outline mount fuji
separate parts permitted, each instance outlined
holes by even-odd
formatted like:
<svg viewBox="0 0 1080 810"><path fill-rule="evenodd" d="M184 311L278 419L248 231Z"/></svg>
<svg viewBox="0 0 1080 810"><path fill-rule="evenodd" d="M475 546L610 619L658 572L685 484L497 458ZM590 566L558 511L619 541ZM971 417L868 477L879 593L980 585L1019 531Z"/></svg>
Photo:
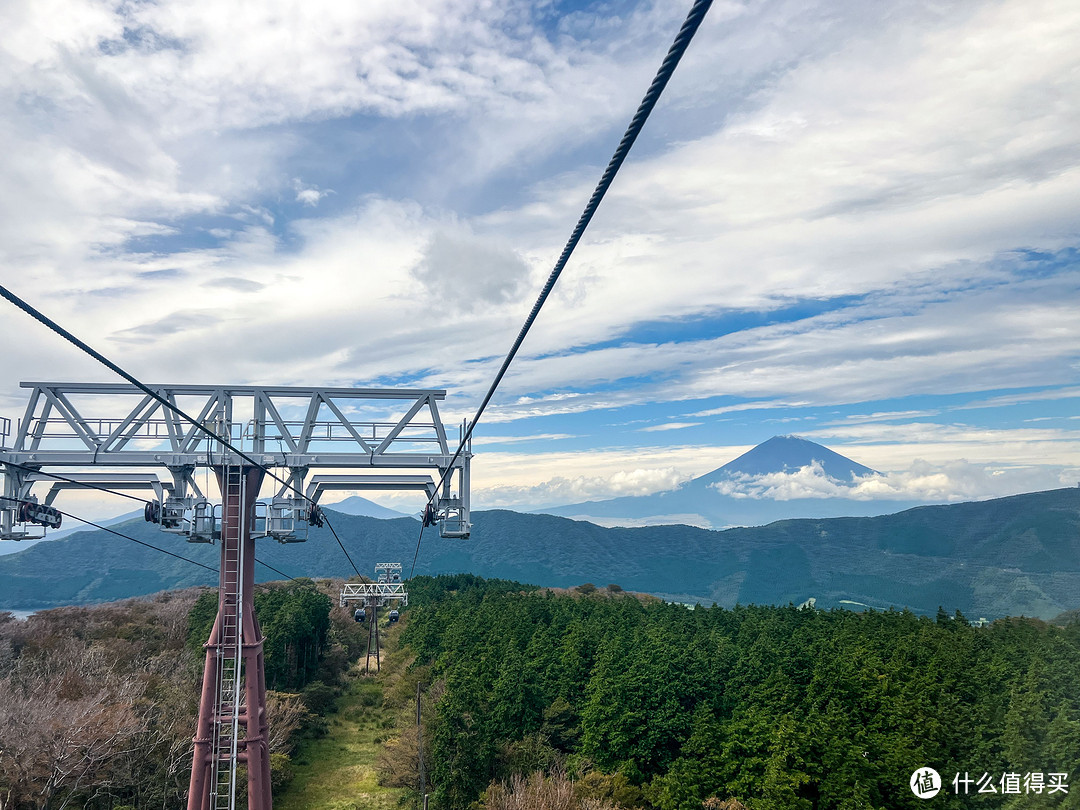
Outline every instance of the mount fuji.
<svg viewBox="0 0 1080 810"><path fill-rule="evenodd" d="M763 525L780 519L867 516L893 513L926 503L921 501L867 500L845 497L846 490L853 489L858 479L876 475L876 471L814 442L794 436L774 436L728 463L673 490L641 496L625 496L608 500L578 503L533 511L589 521L606 526L635 526L679 523L709 528Z"/></svg>
<svg viewBox="0 0 1080 810"><path fill-rule="evenodd" d="M853 478L875 474L873 470L812 441L789 435L773 437L719 468L695 480L707 483L711 483L741 475L758 476L779 473L792 473L818 462L826 476L838 482L845 483L851 482Z"/></svg>

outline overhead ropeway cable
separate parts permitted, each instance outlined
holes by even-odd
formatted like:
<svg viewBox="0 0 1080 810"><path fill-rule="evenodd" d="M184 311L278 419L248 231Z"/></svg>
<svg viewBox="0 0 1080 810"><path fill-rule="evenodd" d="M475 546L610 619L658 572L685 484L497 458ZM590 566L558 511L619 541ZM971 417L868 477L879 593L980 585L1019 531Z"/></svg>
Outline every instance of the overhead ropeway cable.
<svg viewBox="0 0 1080 810"><path fill-rule="evenodd" d="M555 265L488 390L468 426L449 466L448 472L471 439L474 430L541 310L633 145L709 9L713 0L697 0L693 5L602 175ZM430 514L434 496L430 496L424 509L410 576L414 573L424 529L430 522ZM435 490L440 490L446 481L448 473L444 473Z"/></svg>
<svg viewBox="0 0 1080 810"><path fill-rule="evenodd" d="M14 305L26 313L133 385L164 408L168 409L200 431L255 467L261 469L263 473L304 497L304 493L288 482L276 475L249 455L166 399L109 359L5 287L0 284L0 295Z"/></svg>
<svg viewBox="0 0 1080 810"><path fill-rule="evenodd" d="M146 547L192 564L197 565L216 574L220 573L219 569L204 564L153 545L115 530L103 525L61 510L56 510L64 516ZM295 578L256 558L254 562L291 581L297 581Z"/></svg>
<svg viewBox="0 0 1080 810"><path fill-rule="evenodd" d="M98 523L62 510L56 509L57 513L74 520L146 547L205 569L217 574L220 570L202 563L153 545ZM32 502L0 496L0 500L22 503L32 503Z"/></svg>
<svg viewBox="0 0 1080 810"><path fill-rule="evenodd" d="M362 576L355 563L345 548L345 547L329 519L323 512L322 514L322 518L345 555L357 576Z"/></svg>
<svg viewBox="0 0 1080 810"><path fill-rule="evenodd" d="M32 471L36 474L68 483L72 485L126 498L148 505L153 504L153 501L131 494L110 489L90 482L80 481L55 473L36 469L12 462L5 462L9 465ZM137 539L100 524L59 509L51 507L59 514L82 523L107 532L174 557L218 573L219 570ZM256 557L254 562L292 581L297 581L295 578L264 562ZM25 503L34 503L18 499L4 498L0 495L0 499Z"/></svg>
<svg viewBox="0 0 1080 810"><path fill-rule="evenodd" d="M268 466L262 464L149 387L125 370L5 287L0 284L0 295L39 322L129 382L157 403L175 414L185 421L271 478L309 502L313 503L302 490L270 470ZM359 575L359 570L328 518L323 518L354 571ZM454 455L454 463L461 456L459 452Z"/></svg>

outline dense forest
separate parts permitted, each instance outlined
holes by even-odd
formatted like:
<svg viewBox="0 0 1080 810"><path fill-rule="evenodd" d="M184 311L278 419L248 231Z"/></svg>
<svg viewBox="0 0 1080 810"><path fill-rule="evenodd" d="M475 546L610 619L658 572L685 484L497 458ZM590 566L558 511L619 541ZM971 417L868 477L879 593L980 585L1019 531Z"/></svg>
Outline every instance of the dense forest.
<svg viewBox="0 0 1080 810"><path fill-rule="evenodd" d="M584 586L560 592L466 574L413 579L395 663L383 669L381 702L391 714L378 763L384 783L414 791L419 781L414 695L422 687L427 787L436 810L889 810L924 806L908 786L915 769L936 768L945 784L935 806L966 808L1080 808L1080 785L1073 785L1080 745L1080 619L1064 615L1057 624L1016 617L973 628L961 614L800 610L790 606L688 607L607 587ZM213 590L192 590L88 608L60 608L19 621L0 613L0 810L85 808L115 810L182 807L187 787L202 654L217 600ZM331 602L340 581L304 581L260 587L255 600L265 632L274 789L284 786L311 740L346 727L331 715L366 641L365 628ZM951 784L956 774L970 776L966 795ZM1028 778L1037 772L1045 780L1041 793Z"/></svg>
<svg viewBox="0 0 1080 810"><path fill-rule="evenodd" d="M409 587L418 597L402 640L417 656L417 676L433 684L435 716L428 721L429 771L438 807L463 810L479 801L507 807L506 792L541 785L543 773L572 776L597 801L628 807L686 810L744 806L753 810L843 810L925 807L908 785L916 768L933 767L945 783L938 807L1080 808L1080 787L1035 793L1030 773L1074 775L1080 754L1080 621L1060 628L1037 620L1007 619L976 629L960 613L930 619L899 611L862 613L766 606L696 609L588 586L563 594L460 576L415 579Z"/></svg>
<svg viewBox="0 0 1080 810"><path fill-rule="evenodd" d="M120 810L181 807L186 801L205 641L217 609L217 590L193 589L87 608L73 607L43 611L22 622L0 612L0 810L84 808ZM290 776L290 753L299 739L325 730L319 714L330 710L351 662L362 652L365 636L345 611L330 609L341 582L301 580L259 587L254 597L265 637L272 777L279 788Z"/></svg>

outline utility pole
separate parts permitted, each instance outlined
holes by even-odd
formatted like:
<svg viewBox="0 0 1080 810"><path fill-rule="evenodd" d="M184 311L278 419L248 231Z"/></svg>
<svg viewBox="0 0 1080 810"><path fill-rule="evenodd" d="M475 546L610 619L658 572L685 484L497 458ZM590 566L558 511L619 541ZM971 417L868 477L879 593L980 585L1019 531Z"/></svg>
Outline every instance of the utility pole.
<svg viewBox="0 0 1080 810"><path fill-rule="evenodd" d="M419 794L425 807L427 803L426 790L426 778L423 751L423 736L421 716L421 683L417 682L416 707L417 738L418 744L418 786Z"/></svg>

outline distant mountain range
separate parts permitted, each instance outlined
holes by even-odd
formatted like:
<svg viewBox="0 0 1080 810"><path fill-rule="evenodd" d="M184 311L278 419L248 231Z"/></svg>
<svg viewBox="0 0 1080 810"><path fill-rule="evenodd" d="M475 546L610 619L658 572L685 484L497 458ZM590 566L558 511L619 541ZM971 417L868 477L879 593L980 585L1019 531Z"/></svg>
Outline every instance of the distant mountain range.
<svg viewBox="0 0 1080 810"><path fill-rule="evenodd" d="M431 529L425 534L416 573L468 572L554 587L617 583L625 589L660 594L677 601L713 601L726 606L742 603L801 603L813 596L818 607L906 607L932 615L940 605L975 618L1022 614L1047 618L1080 606L1080 489L1063 489L980 502L922 507L887 516L786 520L759 527L715 531L675 525L628 529L609 528L549 515L498 511L474 512L474 532L469 540L443 540ZM43 543L0 559L0 607L29 608L102 601L216 581L214 573L98 530ZM410 518L383 520L329 511L333 525L362 572L370 575L376 562L403 561L408 572L417 540L418 522ZM314 529L308 543L283 545L268 540L259 543L258 558L291 576L349 576L354 573L327 529ZM216 568L219 547L184 543L137 519L114 528L138 539ZM257 565L259 580L280 579L280 575Z"/></svg>
<svg viewBox="0 0 1080 810"><path fill-rule="evenodd" d="M784 435L771 438L716 470L696 480L706 484L732 479L740 475L757 476L775 473L793 472L817 462L829 478L844 483L850 483L853 478L875 474L875 470L853 461L815 442L792 435Z"/></svg>
<svg viewBox="0 0 1080 810"><path fill-rule="evenodd" d="M381 519L393 519L411 516L398 511L385 507L359 496L352 496L329 506L332 510L345 514L371 517ZM50 531L46 540L12 541L0 541L0 556L21 552L41 542L58 540L76 533L87 531L88 527L75 521L66 520L62 529L55 531ZM115 517L96 521L99 525L112 527L142 516L142 509Z"/></svg>
<svg viewBox="0 0 1080 810"><path fill-rule="evenodd" d="M371 517L381 519L392 519L412 516L380 505L361 496L352 496L336 503L330 504L319 504L324 507L343 514Z"/></svg>
<svg viewBox="0 0 1080 810"><path fill-rule="evenodd" d="M781 519L880 515L926 504L921 501L858 500L842 497L789 497L785 499L747 496L747 487L770 476L777 477L803 472L834 484L840 491L855 484L855 479L879 473L812 441L793 436L775 436L719 468L686 483L677 489L641 496L627 496L542 509L534 511L594 522L606 526L638 526L682 523L707 528L762 525Z"/></svg>

